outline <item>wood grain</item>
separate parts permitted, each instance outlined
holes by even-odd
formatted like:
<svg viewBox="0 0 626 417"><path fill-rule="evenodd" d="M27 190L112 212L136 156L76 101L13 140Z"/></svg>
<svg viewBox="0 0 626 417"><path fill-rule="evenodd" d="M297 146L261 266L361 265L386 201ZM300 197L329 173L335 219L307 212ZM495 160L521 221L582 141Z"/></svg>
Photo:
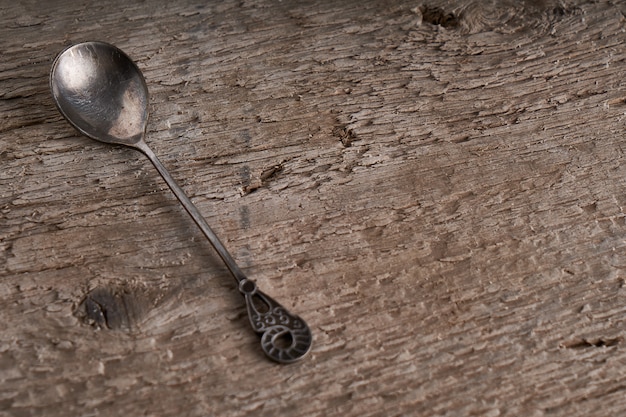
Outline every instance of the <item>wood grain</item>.
<svg viewBox="0 0 626 417"><path fill-rule="evenodd" d="M548 416L623 415L626 411L626 359L624 339L626 288L626 168L624 164L626 6L612 1L374 1L135 1L0 2L0 416L134 415L187 416ZM106 40L125 50L144 72L151 95L148 141L239 262L260 287L308 321L316 337L308 359L286 367L267 362L249 328L242 300L231 278L145 158L131 150L103 145L79 136L57 113L48 90L48 72L53 58L65 45L84 40Z"/></svg>

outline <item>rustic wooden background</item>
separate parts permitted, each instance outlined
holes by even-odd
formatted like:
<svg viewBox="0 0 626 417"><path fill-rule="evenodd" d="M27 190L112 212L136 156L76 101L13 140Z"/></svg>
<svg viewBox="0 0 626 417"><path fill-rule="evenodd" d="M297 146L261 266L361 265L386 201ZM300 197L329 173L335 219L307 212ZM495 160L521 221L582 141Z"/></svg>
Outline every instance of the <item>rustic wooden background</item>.
<svg viewBox="0 0 626 417"><path fill-rule="evenodd" d="M0 416L553 416L624 415L626 411L626 161L624 153L626 114L626 2L604 0L414 1L328 1L20 1L0 0ZM151 94L148 142L198 206L248 274L266 291L309 322L316 336L309 358L284 367L267 361L247 323L243 303L230 276L146 159L133 150L103 145L80 136L59 116L48 91L48 74L52 60L65 45L84 40L106 40L124 49L143 70Z"/></svg>

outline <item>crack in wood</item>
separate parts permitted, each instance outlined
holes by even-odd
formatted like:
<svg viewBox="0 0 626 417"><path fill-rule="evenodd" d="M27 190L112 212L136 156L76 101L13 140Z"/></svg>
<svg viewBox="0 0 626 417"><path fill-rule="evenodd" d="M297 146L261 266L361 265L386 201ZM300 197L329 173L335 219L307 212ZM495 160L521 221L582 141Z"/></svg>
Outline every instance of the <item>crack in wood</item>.
<svg viewBox="0 0 626 417"><path fill-rule="evenodd" d="M445 11L445 10L439 7L434 7L425 5L418 8L421 13L423 22L429 23L433 25L441 26L445 28L456 28L459 24L459 19L454 13Z"/></svg>
<svg viewBox="0 0 626 417"><path fill-rule="evenodd" d="M613 347L619 345L623 341L623 337L618 337L614 338L601 338L595 339L587 338L583 338L569 342L563 343L562 347L569 349L581 349L592 348L609 347Z"/></svg>
<svg viewBox="0 0 626 417"><path fill-rule="evenodd" d="M240 188L240 194L244 196L251 193L264 186L270 179L274 178L278 174L283 171L285 160L279 163L271 166L267 168L263 169L257 178L253 180L248 180L248 184L245 185Z"/></svg>
<svg viewBox="0 0 626 417"><path fill-rule="evenodd" d="M352 146L353 141L357 139L357 136L353 129L345 126L338 126L333 129L333 135L339 138L344 147L348 147Z"/></svg>

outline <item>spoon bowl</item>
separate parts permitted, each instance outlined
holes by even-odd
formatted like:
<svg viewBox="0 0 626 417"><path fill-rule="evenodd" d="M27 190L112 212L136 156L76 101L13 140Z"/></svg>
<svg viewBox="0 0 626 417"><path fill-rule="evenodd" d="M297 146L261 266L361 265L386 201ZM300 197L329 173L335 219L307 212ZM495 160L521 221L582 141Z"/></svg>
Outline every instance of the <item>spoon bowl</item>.
<svg viewBox="0 0 626 417"><path fill-rule="evenodd" d="M77 130L91 138L102 142L132 146L137 144L143 140L148 118L148 91L144 78L135 63L123 52L115 46L102 42L85 42L68 47L58 55L51 68L50 85L54 101L62 114Z"/></svg>

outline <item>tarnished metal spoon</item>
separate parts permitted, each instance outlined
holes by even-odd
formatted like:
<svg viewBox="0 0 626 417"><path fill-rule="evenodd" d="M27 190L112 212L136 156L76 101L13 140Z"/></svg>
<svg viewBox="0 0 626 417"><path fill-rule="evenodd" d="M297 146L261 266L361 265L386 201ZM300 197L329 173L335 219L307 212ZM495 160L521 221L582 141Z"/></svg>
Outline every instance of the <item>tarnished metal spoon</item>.
<svg viewBox="0 0 626 417"><path fill-rule="evenodd" d="M124 145L140 151L148 157L183 206L216 250L238 284L238 289L244 296L251 325L254 331L261 336L262 349L269 358L281 363L294 362L307 354L312 345L312 333L303 319L290 313L276 301L259 290L255 282L247 278L197 209L144 141L148 117L148 90L142 73L133 61L117 47L103 42L85 42L68 47L57 56L52 66L50 78L50 86L54 100L61 114L81 133L100 142Z"/></svg>

